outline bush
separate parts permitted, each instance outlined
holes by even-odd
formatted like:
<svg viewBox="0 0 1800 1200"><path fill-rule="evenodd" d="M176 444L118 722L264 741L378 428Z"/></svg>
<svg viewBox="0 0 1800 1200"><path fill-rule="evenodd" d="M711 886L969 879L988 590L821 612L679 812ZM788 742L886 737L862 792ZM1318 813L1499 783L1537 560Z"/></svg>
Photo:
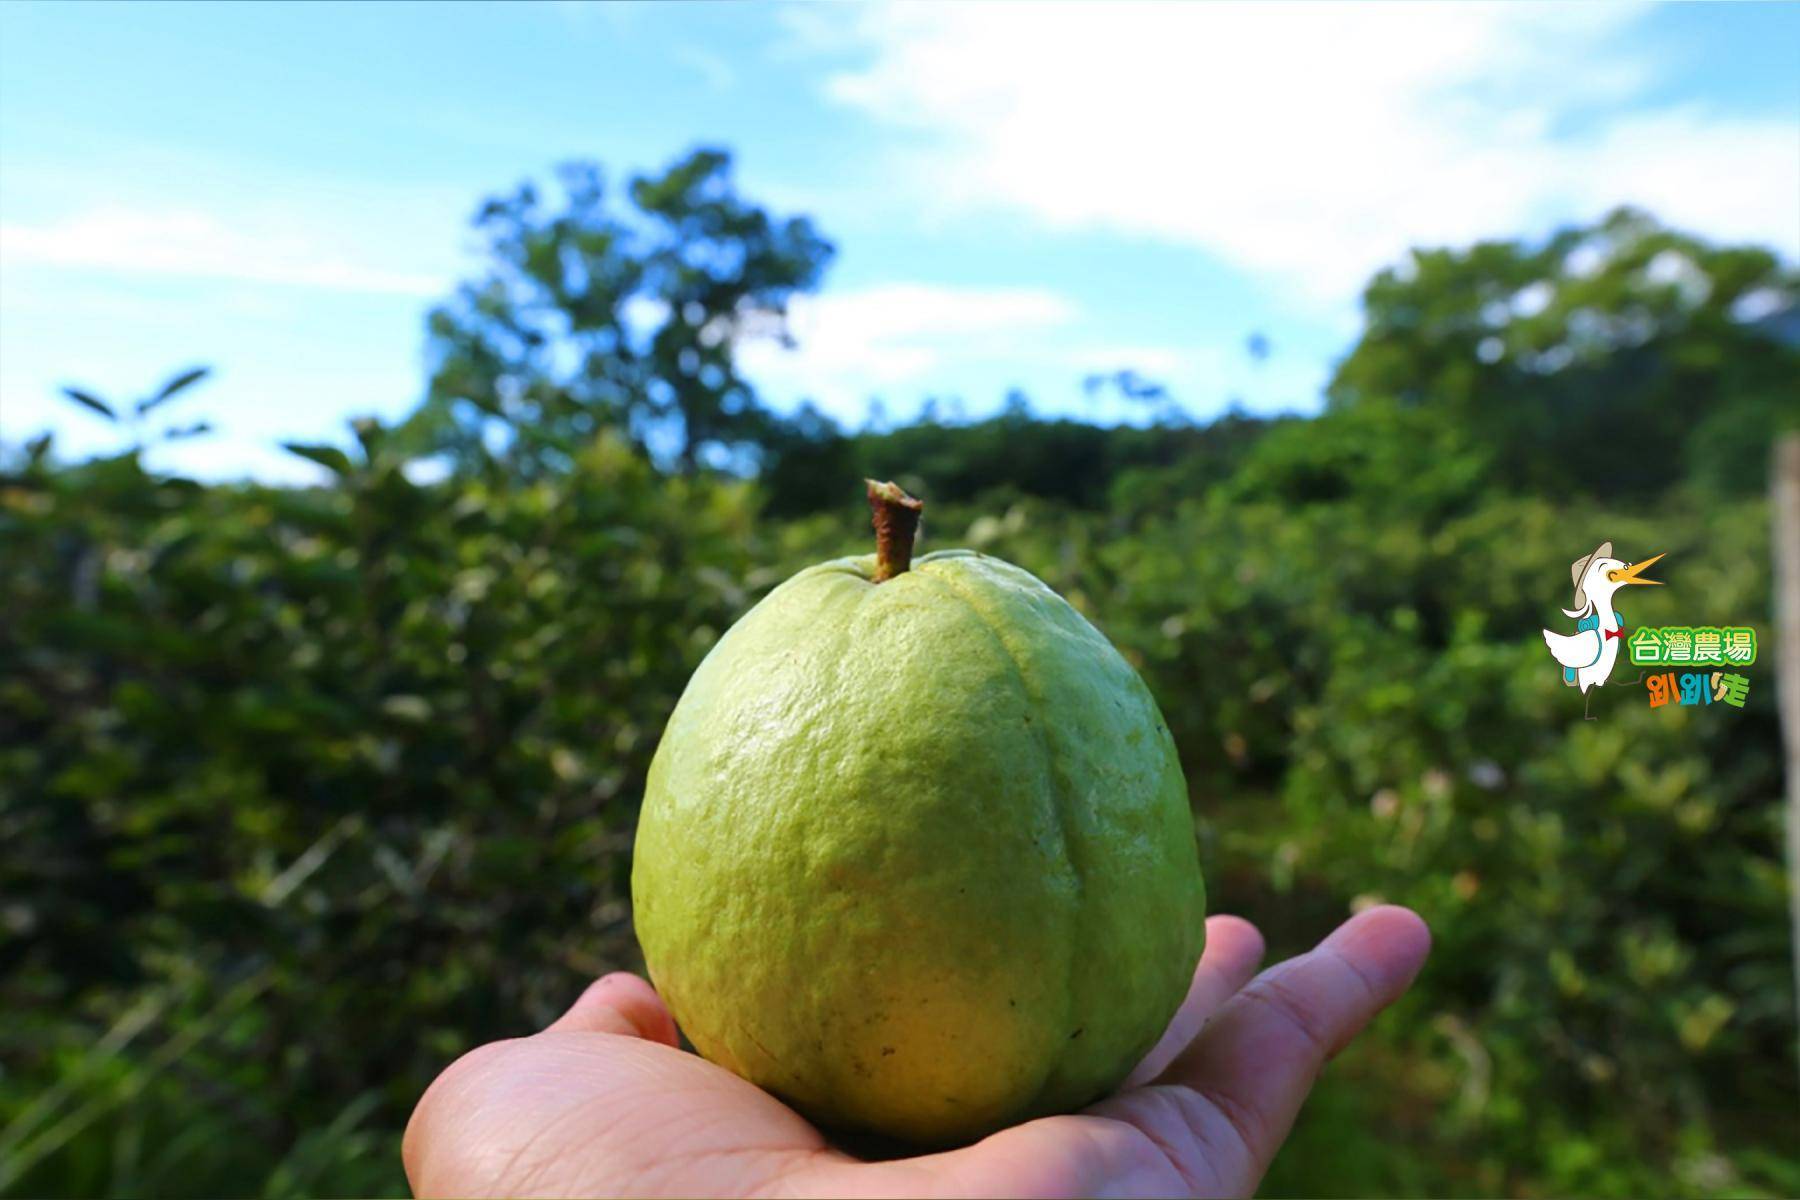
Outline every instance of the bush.
<svg viewBox="0 0 1800 1200"><path fill-rule="evenodd" d="M69 470L32 469L4 486L0 538L11 608L0 634L0 818L5 830L5 1002L19 1018L5 1032L6 1162L29 1193L397 1190L393 1136L425 1081L463 1047L546 1021L596 972L635 961L626 890L633 813L661 723L700 656L747 601L752 497L743 485L661 478L616 442L598 441L569 475L529 485L413 484L365 425L369 455L322 489L204 488L146 476L132 456ZM121 1138L137 1148L130 1164L95 1173ZM30 1099L53 1081L73 1091L67 1105ZM91 1049L108 1029L117 1055Z"/></svg>

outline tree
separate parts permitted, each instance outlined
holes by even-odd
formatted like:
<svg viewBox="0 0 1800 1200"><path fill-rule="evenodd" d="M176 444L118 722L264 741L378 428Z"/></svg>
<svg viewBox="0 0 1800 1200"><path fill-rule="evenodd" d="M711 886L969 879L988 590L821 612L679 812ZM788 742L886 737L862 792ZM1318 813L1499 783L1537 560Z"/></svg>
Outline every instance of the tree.
<svg viewBox="0 0 1800 1200"><path fill-rule="evenodd" d="M1329 385L1328 398L1337 409L1375 400L1436 409L1493 452L1500 482L1546 494L1642 497L1684 477L1698 477L1726 491L1760 487L1765 448L1774 430L1797 419L1790 389L1800 365L1794 344L1770 333L1758 315L1791 308L1800 292L1800 278L1763 247L1717 246L1663 227L1647 214L1623 208L1592 227L1563 229L1536 247L1517 240L1479 243L1469 248L1419 250L1400 266L1380 272L1364 292L1365 332Z"/></svg>
<svg viewBox="0 0 1800 1200"><path fill-rule="evenodd" d="M494 461L525 478L562 470L602 429L616 429L659 465L678 472L753 466L755 448L769 430L769 416L734 364L737 344L755 336L788 339L785 317L792 296L814 289L834 250L806 218L778 218L739 196L732 183L730 154L702 148L659 175L632 178L625 213L613 211L598 165L578 162L560 168L561 201L552 207L532 184L483 204L473 224L486 242L488 268L428 316L428 396L405 432L417 452L444 454L463 469Z"/></svg>

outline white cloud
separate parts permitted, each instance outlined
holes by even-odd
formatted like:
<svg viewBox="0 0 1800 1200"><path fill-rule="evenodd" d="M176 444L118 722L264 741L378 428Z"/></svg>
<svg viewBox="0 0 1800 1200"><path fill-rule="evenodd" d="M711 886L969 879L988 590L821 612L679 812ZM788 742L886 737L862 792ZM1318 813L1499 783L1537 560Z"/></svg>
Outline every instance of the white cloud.
<svg viewBox="0 0 1800 1200"><path fill-rule="evenodd" d="M1195 246L1251 271L1274 274L1313 299L1335 304L1411 245L1456 243L1597 216L1615 203L1641 203L1666 220L1715 236L1759 240L1800 257L1800 141L1789 118L1726 117L1696 107L1651 109L1635 104L1656 63L1620 53L1616 37L1639 10L1619 5L894 4L851 11L829 37L810 24L789 27L816 47L855 46L866 64L829 77L827 94L901 131L905 176L919 182L922 203L1026 213L1052 228L1099 228Z"/></svg>
<svg viewBox="0 0 1800 1200"><path fill-rule="evenodd" d="M1002 358L1019 350L1022 339L1067 325L1077 317L1074 304L1056 292L1032 288L958 288L915 283L895 283L815 297L798 297L793 303L788 326L799 346L789 350L768 340L746 341L739 349L739 361L746 374L775 399L790 395L815 398L840 411L855 410L869 395L887 388L917 383L948 360L960 364L981 358Z"/></svg>
<svg viewBox="0 0 1800 1200"><path fill-rule="evenodd" d="M839 419L855 421L875 396L897 405L892 415L905 416L928 395L951 396L971 417L994 411L1008 388L1020 385L1040 411L1105 420L1133 420L1149 411L1108 391L1089 395L1081 385L1086 376L1129 370L1162 385L1192 414L1208 416L1235 402L1262 413L1310 407L1330 366L1323 360L1288 353L1259 365L1238 342L1198 340L1184 344L1110 341L1085 335L1085 315L1070 298L1048 289L955 287L915 283L895 283L795 300L789 321L798 346L789 350L768 339L745 339L738 348L738 363L766 400L780 408L809 399Z"/></svg>
<svg viewBox="0 0 1800 1200"><path fill-rule="evenodd" d="M445 281L428 275L367 265L313 238L285 229L251 229L229 225L209 213L191 209L140 210L121 207L103 207L47 224L0 223L0 270L25 265L87 268L117 273L209 278L355 292L429 297L445 291Z"/></svg>

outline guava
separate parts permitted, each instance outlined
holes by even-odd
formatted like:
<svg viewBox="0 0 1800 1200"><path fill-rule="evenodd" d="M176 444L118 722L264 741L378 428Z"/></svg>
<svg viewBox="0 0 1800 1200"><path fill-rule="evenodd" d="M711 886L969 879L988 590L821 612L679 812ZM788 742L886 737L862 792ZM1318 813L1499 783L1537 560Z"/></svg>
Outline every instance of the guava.
<svg viewBox="0 0 1800 1200"><path fill-rule="evenodd" d="M879 553L819 563L784 582L727 631L697 669L672 714L651 766L636 839L632 884L635 923L650 976L696 1050L828 1127L863 1130L921 1145L960 1144L1026 1118L1076 1109L1112 1091L1157 1040L1183 998L1204 941L1204 890L1187 790L1170 733L1147 687L1105 637L1050 588L1016 565L964 549L910 557L920 504L891 484L870 484Z"/></svg>

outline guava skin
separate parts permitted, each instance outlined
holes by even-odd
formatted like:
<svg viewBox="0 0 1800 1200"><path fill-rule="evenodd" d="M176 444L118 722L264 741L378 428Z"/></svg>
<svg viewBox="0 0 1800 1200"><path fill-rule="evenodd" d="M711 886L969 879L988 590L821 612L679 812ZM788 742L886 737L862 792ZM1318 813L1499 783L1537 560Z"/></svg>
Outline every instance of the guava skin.
<svg viewBox="0 0 1800 1200"><path fill-rule="evenodd" d="M923 555L909 571L876 585L874 555L820 563L785 582L728 631L696 671L672 715L651 767L637 835L632 882L635 923L651 978L697 1050L827 1126L865 1130L923 1145L961 1144L1023 1119L1078 1108L1112 1091L1159 1038L1184 996L1204 941L1204 891L1188 797L1172 739L1148 689L1111 644L1061 597L1021 568L968 550Z"/></svg>

